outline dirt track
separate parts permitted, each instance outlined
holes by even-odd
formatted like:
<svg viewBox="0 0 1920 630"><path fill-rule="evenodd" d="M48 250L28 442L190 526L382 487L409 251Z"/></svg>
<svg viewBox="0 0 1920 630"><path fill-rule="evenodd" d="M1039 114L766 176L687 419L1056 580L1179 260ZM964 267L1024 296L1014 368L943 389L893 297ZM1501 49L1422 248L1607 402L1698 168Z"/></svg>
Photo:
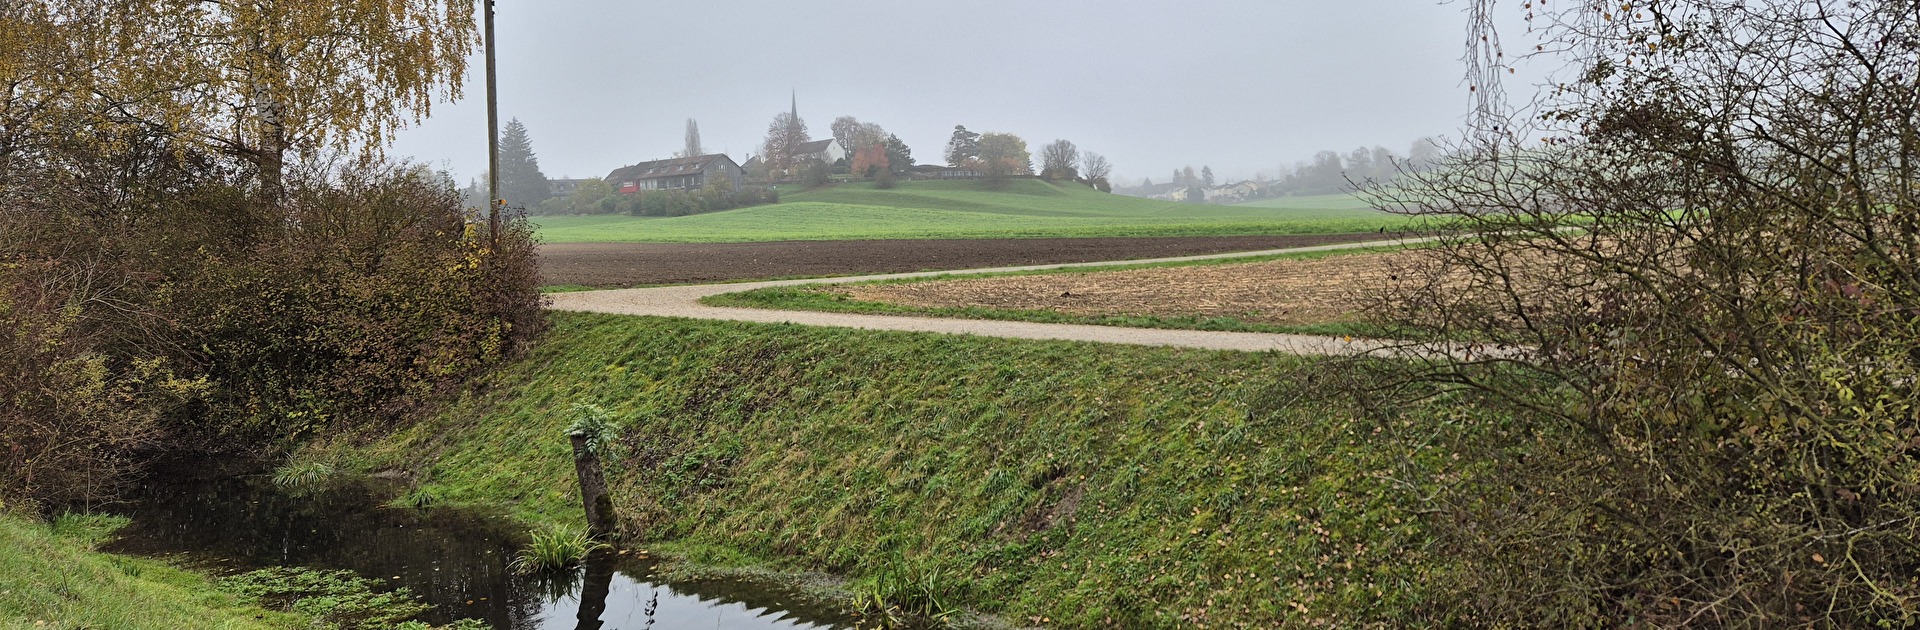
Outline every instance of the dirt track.
<svg viewBox="0 0 1920 630"><path fill-rule="evenodd" d="M674 286L562 293L551 295L550 309L618 314L810 325L900 331L911 331L1031 339L1046 339L1257 352L1274 351L1307 355L1345 355L1401 352L1393 349L1402 342L1285 334L1134 328L1011 321L958 319L716 307L698 303L701 297L764 287L845 283L872 280L934 277L938 272L925 272L818 279ZM1027 271L1103 264L1097 263L973 269L975 273ZM1334 250L1395 244L1394 240L1297 248L1293 252ZM1263 252L1217 254L1159 261L1214 259L1281 253L1270 249ZM1433 349L1416 349L1415 353L1428 354Z"/></svg>
<svg viewBox="0 0 1920 630"><path fill-rule="evenodd" d="M1153 258L1298 247L1393 238L1392 234L1362 233L1267 236L1038 239L821 241L705 244L589 243L542 244L542 270L546 284L611 288L655 284L704 283L782 277L885 273Z"/></svg>

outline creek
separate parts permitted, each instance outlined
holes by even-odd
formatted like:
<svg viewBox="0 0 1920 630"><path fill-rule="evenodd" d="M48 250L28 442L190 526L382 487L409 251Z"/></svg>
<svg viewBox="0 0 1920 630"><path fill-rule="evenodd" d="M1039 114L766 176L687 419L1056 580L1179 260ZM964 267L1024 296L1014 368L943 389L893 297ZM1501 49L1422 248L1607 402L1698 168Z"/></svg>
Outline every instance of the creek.
<svg viewBox="0 0 1920 630"><path fill-rule="evenodd" d="M133 519L105 551L143 555L179 556L233 570L277 566L345 569L407 589L435 608L420 619L438 625L462 618L478 618L501 630L607 630L674 629L777 630L853 627L853 620L837 608L803 597L789 586L736 579L665 580L655 574L655 561L612 553L596 554L580 572L545 578L520 574L507 568L523 535L519 527L505 517L445 508L407 509L384 504L394 490L375 480L349 483L307 493L289 492L256 475L219 479L149 484L144 499L116 511Z"/></svg>

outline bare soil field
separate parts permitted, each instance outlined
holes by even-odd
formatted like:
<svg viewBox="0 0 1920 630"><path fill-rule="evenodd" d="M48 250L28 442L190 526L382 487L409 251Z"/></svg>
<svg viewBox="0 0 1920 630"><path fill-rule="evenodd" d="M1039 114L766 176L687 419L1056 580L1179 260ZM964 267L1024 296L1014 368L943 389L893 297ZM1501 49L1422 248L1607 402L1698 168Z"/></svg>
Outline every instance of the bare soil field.
<svg viewBox="0 0 1920 630"><path fill-rule="evenodd" d="M747 243L558 243L541 245L542 270L546 284L614 288L656 284L704 283L797 276L816 276L965 269L986 267L1135 259L1297 247L1392 238L1398 234L1369 232L1349 234L1197 237L927 240L795 241Z"/></svg>
<svg viewBox="0 0 1920 630"><path fill-rule="evenodd" d="M1338 255L1322 258L1097 272L1011 276L874 285L824 286L815 290L842 294L858 300L922 307L977 307L1014 310L1046 310L1089 316L1147 315L1165 317L1229 317L1250 322L1291 325L1347 321L1364 305L1357 295L1388 280L1398 266L1412 262L1413 252Z"/></svg>

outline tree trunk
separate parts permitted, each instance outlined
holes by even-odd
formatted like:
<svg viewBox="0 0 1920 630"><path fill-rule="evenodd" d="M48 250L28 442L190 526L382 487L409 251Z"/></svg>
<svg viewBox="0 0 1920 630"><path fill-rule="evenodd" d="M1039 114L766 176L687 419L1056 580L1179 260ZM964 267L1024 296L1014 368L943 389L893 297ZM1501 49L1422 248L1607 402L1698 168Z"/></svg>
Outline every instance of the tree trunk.
<svg viewBox="0 0 1920 630"><path fill-rule="evenodd" d="M597 456L588 446L588 435L577 431L570 434L579 485L590 536L596 540L608 540L616 531L611 500L606 487L602 464Z"/></svg>
<svg viewBox="0 0 1920 630"><path fill-rule="evenodd" d="M284 175L286 154L290 148L283 104L268 80L256 74L252 79L250 99L254 110L257 137L249 155L257 170L256 176L260 189L260 198L268 207L277 206L283 201L285 193ZM263 66L277 76L284 76L287 71L283 52L277 47L261 42Z"/></svg>

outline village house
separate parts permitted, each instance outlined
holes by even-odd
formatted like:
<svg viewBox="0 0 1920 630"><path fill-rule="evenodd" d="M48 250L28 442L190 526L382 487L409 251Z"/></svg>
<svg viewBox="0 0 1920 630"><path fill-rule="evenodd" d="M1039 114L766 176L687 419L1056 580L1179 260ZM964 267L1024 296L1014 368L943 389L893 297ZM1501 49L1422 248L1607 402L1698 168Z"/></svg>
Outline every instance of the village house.
<svg viewBox="0 0 1920 630"><path fill-rule="evenodd" d="M611 172L604 180L618 192L627 193L656 190L697 190L705 187L717 178L725 178L733 190L739 191L744 174L740 166L723 153L699 156L650 161L620 168Z"/></svg>
<svg viewBox="0 0 1920 630"><path fill-rule="evenodd" d="M848 157L847 151L834 139L829 138L800 144L795 147L794 160L796 164L803 164L810 160L818 160L830 165L834 164Z"/></svg>
<svg viewBox="0 0 1920 630"><path fill-rule="evenodd" d="M585 179L560 178L548 178L551 197L557 198L566 197L573 193Z"/></svg>
<svg viewBox="0 0 1920 630"><path fill-rule="evenodd" d="M1205 200L1210 203L1230 203L1242 201L1252 198L1260 191L1260 186L1251 180L1205 189L1204 194Z"/></svg>
<svg viewBox="0 0 1920 630"><path fill-rule="evenodd" d="M970 179L982 177L983 173L976 169L965 167L953 167L929 164L912 166L909 170L909 177L913 179Z"/></svg>

